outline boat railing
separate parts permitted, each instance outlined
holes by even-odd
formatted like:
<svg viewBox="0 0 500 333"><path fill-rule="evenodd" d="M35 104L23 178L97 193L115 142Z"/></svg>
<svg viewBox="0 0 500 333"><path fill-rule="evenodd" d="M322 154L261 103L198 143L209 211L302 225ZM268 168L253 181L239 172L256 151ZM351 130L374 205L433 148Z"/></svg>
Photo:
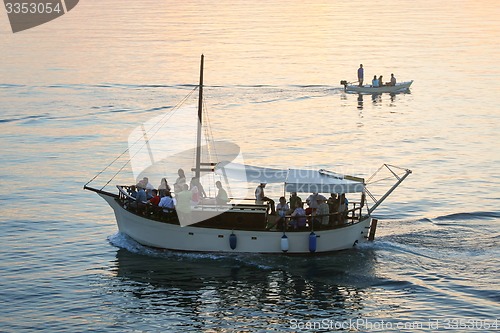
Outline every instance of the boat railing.
<svg viewBox="0 0 500 333"><path fill-rule="evenodd" d="M286 215L284 219L290 220L294 220L305 217L308 225L305 229L313 230L318 228L318 225L322 229L332 229L354 224L361 220L362 214L362 210L363 206L359 203L353 203L354 208L340 212L334 212L326 214L307 214L304 216L298 216ZM319 220L324 216L329 216L329 221L328 225L324 226L312 222L315 220Z"/></svg>
<svg viewBox="0 0 500 333"><path fill-rule="evenodd" d="M362 217L362 210L364 206L361 202L354 202L350 201L348 205L353 207L341 212L332 212L328 214L308 214L304 216L297 216L285 215L286 221L291 221L303 217L307 219L307 226L296 229L296 231L313 230L322 230L339 228L354 224L360 221ZM136 214L157 220L171 223L178 224L177 215L175 211L152 205L146 202L137 203L136 199L128 192L131 186L126 186L116 185L119 192L117 200L121 203L122 207ZM233 198L236 202L235 203L221 204L199 204L192 207L192 212L220 212L221 214L226 212L231 213L249 213L262 214L266 221L268 217L269 203L257 204L254 199L246 198L241 198L237 199ZM314 220L320 220L324 216L329 216L329 223L325 226L319 224ZM294 231L286 222L286 231ZM264 224L261 229L265 229Z"/></svg>

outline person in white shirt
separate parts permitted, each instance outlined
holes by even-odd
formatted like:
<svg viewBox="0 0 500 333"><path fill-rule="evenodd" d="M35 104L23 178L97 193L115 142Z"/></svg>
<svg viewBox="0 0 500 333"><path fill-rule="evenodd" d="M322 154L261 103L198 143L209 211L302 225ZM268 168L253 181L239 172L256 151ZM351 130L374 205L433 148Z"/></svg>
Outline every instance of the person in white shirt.
<svg viewBox="0 0 500 333"><path fill-rule="evenodd" d="M257 187L255 191L255 195L256 201L255 199L256 204L263 204L265 200L266 201L268 202L271 208L271 210L270 214L273 215L275 214L275 201L265 196L264 189L266 185L266 183L260 183Z"/></svg>

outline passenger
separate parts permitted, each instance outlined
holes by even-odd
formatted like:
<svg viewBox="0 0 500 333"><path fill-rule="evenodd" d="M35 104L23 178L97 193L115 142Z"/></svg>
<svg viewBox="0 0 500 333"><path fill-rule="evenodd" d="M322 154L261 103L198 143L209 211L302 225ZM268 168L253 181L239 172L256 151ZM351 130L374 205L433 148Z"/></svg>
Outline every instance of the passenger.
<svg viewBox="0 0 500 333"><path fill-rule="evenodd" d="M144 189L145 186L141 180L136 186L137 190L138 190L135 198L136 198L135 202L133 202L129 205L133 208L138 212L141 213L144 211L146 201L147 201L146 193Z"/></svg>
<svg viewBox="0 0 500 333"><path fill-rule="evenodd" d="M291 217L290 226L294 228L295 229L306 226L306 214L304 209L303 208L303 204L300 200L300 202L297 202L297 207L291 215Z"/></svg>
<svg viewBox="0 0 500 333"><path fill-rule="evenodd" d="M381 74L378 79L379 83L379 87L385 86L384 85L383 81L383 77Z"/></svg>
<svg viewBox="0 0 500 333"><path fill-rule="evenodd" d="M329 206L326 202L326 198L322 197L321 196L318 200L319 204L316 212L317 218L317 219L321 225L322 226L328 226L329 224L330 213Z"/></svg>
<svg viewBox="0 0 500 333"><path fill-rule="evenodd" d="M276 208L278 216L278 218L275 224L277 224L278 229L283 229L283 228L286 224L286 215L290 208L286 201L285 197L280 197L279 202Z"/></svg>
<svg viewBox="0 0 500 333"><path fill-rule="evenodd" d="M178 177L175 182L174 185L174 192L177 193L181 192L183 188L183 185L186 184L186 179L183 168L182 170L180 167L178 170Z"/></svg>
<svg viewBox="0 0 500 333"><path fill-rule="evenodd" d="M326 198L322 195L317 193L318 192L313 192L306 200L306 202L311 209L309 214L314 213L317 209L319 205L319 202L317 202L321 199L322 200L324 199L326 202Z"/></svg>
<svg viewBox="0 0 500 333"><path fill-rule="evenodd" d="M149 181L148 177L144 177L142 181L145 185L145 190L153 190L154 188L154 187Z"/></svg>
<svg viewBox="0 0 500 333"><path fill-rule="evenodd" d="M396 84L396 79L393 73L391 73L391 77L389 85L391 86L395 86Z"/></svg>
<svg viewBox="0 0 500 333"><path fill-rule="evenodd" d="M176 209L181 225L186 225L191 224L191 201L192 195L187 184L184 184L181 189L181 190L176 196Z"/></svg>
<svg viewBox="0 0 500 333"><path fill-rule="evenodd" d="M263 204L265 200L266 201L268 202L271 207L271 211L270 213L271 215L275 215L275 202L271 199L265 196L264 189L266 185L266 183L260 183L257 187L255 191L255 195L256 201L255 199L256 204Z"/></svg>
<svg viewBox="0 0 500 333"><path fill-rule="evenodd" d="M131 185L127 190L127 192L131 197L136 198L137 194L136 186L135 185Z"/></svg>
<svg viewBox="0 0 500 333"><path fill-rule="evenodd" d="M364 77L364 71L363 66L361 63L360 66L358 69L357 73L359 85L361 87L363 85Z"/></svg>
<svg viewBox="0 0 500 333"><path fill-rule="evenodd" d="M295 208L297 208L297 203L298 201L302 202L301 198L297 196L297 192L291 192L291 194L289 200L290 210L292 210L288 213L292 213Z"/></svg>
<svg viewBox="0 0 500 333"><path fill-rule="evenodd" d="M138 189L136 197L136 201L140 203L146 202L147 201L147 197L144 184L141 180L136 186L137 190Z"/></svg>
<svg viewBox="0 0 500 333"><path fill-rule="evenodd" d="M193 203L198 204L202 201L202 199L206 197L206 194L198 178L194 177L191 180L190 185L190 189L192 193L192 199L191 199Z"/></svg>
<svg viewBox="0 0 500 333"><path fill-rule="evenodd" d="M345 193L343 193L340 195L339 202L339 208L338 212L339 212L338 220L339 224L343 224L344 223L347 216L348 205L348 201L345 195Z"/></svg>
<svg viewBox="0 0 500 333"><path fill-rule="evenodd" d="M158 206L160 201L160 197L158 195L158 190L154 189L152 191L152 198L148 200L148 203L150 203L154 206Z"/></svg>
<svg viewBox="0 0 500 333"><path fill-rule="evenodd" d="M170 191L167 191L164 197L162 197L158 205L158 206L163 208L163 212L168 213L174 211L176 202L174 198L173 199Z"/></svg>
<svg viewBox="0 0 500 333"><path fill-rule="evenodd" d="M152 189L146 189L146 197L148 201L153 198L153 194Z"/></svg>
<svg viewBox="0 0 500 333"><path fill-rule="evenodd" d="M330 216L330 220L331 224L337 224L338 220L338 214L340 198L339 197L338 198L336 193L331 193L331 195L327 202L329 206L329 210L330 214L336 214Z"/></svg>
<svg viewBox="0 0 500 333"><path fill-rule="evenodd" d="M216 184L215 184L218 189L218 192L215 199L217 205L226 205L229 201L229 199L226 191L223 189L222 184L220 181L217 181Z"/></svg>
<svg viewBox="0 0 500 333"><path fill-rule="evenodd" d="M161 181L160 185L158 187L159 192L159 196L161 197L165 196L166 192L170 192L171 190L171 189L166 178L162 178Z"/></svg>
<svg viewBox="0 0 500 333"><path fill-rule="evenodd" d="M330 207L330 212L332 209L332 207L334 207L336 203L337 199L337 194L335 193L331 193L331 195L328 199L327 202Z"/></svg>
<svg viewBox="0 0 500 333"><path fill-rule="evenodd" d="M379 87L379 81L376 76L375 74L374 77L372 80L372 87Z"/></svg>

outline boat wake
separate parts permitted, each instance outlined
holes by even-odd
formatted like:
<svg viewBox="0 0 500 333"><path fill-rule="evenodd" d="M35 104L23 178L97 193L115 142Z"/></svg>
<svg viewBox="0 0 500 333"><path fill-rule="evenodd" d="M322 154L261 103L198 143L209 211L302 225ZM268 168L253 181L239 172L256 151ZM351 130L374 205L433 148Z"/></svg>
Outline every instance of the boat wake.
<svg viewBox="0 0 500 333"><path fill-rule="evenodd" d="M451 214L437 217L432 220L436 221L462 221L466 220L489 219L496 219L500 218L500 212L489 212L477 211L479 212L475 212L455 213Z"/></svg>

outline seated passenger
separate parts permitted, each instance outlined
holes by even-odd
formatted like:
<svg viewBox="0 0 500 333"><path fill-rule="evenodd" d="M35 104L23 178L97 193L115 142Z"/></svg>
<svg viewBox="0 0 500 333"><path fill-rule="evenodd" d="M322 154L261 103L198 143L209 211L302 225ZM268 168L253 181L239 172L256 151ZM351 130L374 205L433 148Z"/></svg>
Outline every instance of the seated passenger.
<svg viewBox="0 0 500 333"><path fill-rule="evenodd" d="M137 194L136 187L135 185L131 185L127 190L127 192L131 197L136 198Z"/></svg>
<svg viewBox="0 0 500 333"><path fill-rule="evenodd" d="M160 197L158 195L158 191L155 189L153 189L152 192L152 198L148 200L148 203L150 203L154 206L158 206L160 201Z"/></svg>
<svg viewBox="0 0 500 333"><path fill-rule="evenodd" d="M229 199L226 191L223 189L222 185L223 184L219 181L216 182L216 187L218 188L218 192L215 199L217 205L226 205L229 201Z"/></svg>
<svg viewBox="0 0 500 333"><path fill-rule="evenodd" d="M159 196L162 197L166 195L164 194L168 191L169 193L171 190L171 189L166 178L162 178L161 180L161 184L158 187L159 192Z"/></svg>
<svg viewBox="0 0 500 333"><path fill-rule="evenodd" d="M295 229L297 229L306 226L306 214L304 209L303 208L303 203L301 202L297 202L298 206L291 215L291 220L289 225Z"/></svg>
<svg viewBox="0 0 500 333"><path fill-rule="evenodd" d="M396 85L396 79L393 73L391 73L391 77L389 85L394 86Z"/></svg>
<svg viewBox="0 0 500 333"><path fill-rule="evenodd" d="M169 192L166 192L164 197L162 197L158 205L158 206L163 208L163 212L167 213L172 212L175 208L175 199L171 197L171 192L167 191Z"/></svg>
<svg viewBox="0 0 500 333"><path fill-rule="evenodd" d="M383 77L381 74L378 79L379 83L379 87L385 86L384 85L383 81Z"/></svg>
<svg viewBox="0 0 500 333"><path fill-rule="evenodd" d="M143 183L142 184L142 181L136 185L137 190L138 190L134 201L130 203L130 207L137 211L138 212L142 213L144 211L145 205L147 201L147 198Z"/></svg>
<svg viewBox="0 0 500 333"><path fill-rule="evenodd" d="M280 197L278 205L276 206L277 216L276 220L274 223L270 223L267 227L268 230L272 228L273 228L276 224L278 229L283 229L284 225L285 227L286 215L287 213L290 209L286 201L285 197Z"/></svg>
<svg viewBox="0 0 500 333"><path fill-rule="evenodd" d="M142 181L145 186L145 189L148 190L153 190L154 188L154 186L149 182L148 177L143 177L143 180Z"/></svg>
<svg viewBox="0 0 500 333"><path fill-rule="evenodd" d="M136 186L136 187L138 190L136 196L136 201L140 203L145 203L147 200L147 195L145 189L145 185L141 182L139 182Z"/></svg>
<svg viewBox="0 0 500 333"><path fill-rule="evenodd" d="M374 77L372 81L372 87L379 87L379 82L375 74Z"/></svg>
<svg viewBox="0 0 500 333"><path fill-rule="evenodd" d="M191 201L195 204L199 204L202 200L202 198L206 198L206 194L198 178L194 177L191 180L190 185L190 189L192 193L192 197Z"/></svg>

